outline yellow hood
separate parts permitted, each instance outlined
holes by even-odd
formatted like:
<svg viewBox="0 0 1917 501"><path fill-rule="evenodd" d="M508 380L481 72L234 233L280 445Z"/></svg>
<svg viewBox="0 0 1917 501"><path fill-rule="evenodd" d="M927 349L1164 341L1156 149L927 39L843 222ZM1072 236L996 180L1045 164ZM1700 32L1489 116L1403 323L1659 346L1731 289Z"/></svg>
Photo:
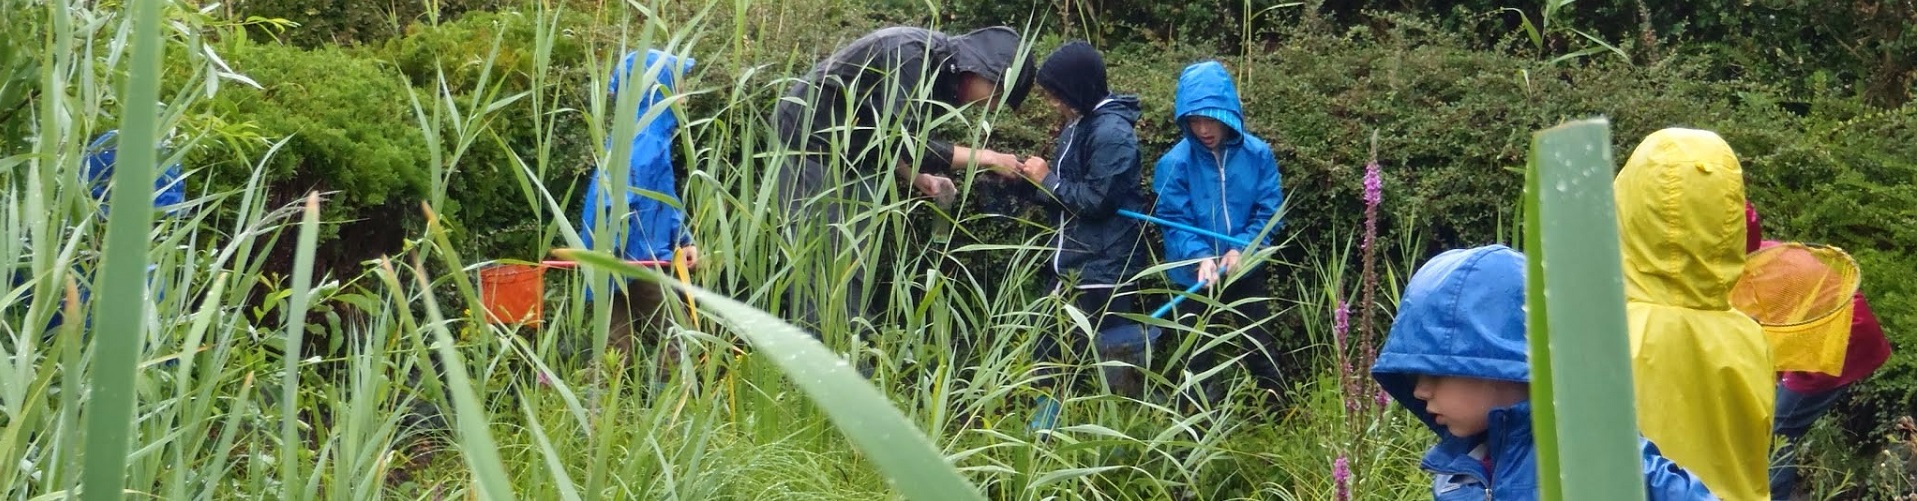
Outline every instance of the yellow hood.
<svg viewBox="0 0 1917 501"><path fill-rule="evenodd" d="M1744 189L1741 168L1733 150L1713 132L1688 129L1665 129L1649 135L1638 147L1614 181L1622 245L1627 298L1634 301L1705 310L1729 310L1729 292L1742 271L1745 255Z"/></svg>
<svg viewBox="0 0 1917 501"><path fill-rule="evenodd" d="M1743 188L1741 170L1731 148L1710 131L1667 129L1650 135L1641 143L1614 182L1621 237L1638 420L1642 433L1662 449L1665 456L1695 474L1715 494L1728 501L1767 501L1769 496L1766 476L1775 388L1768 344L1757 322L1730 308L1729 294L1744 265Z"/></svg>

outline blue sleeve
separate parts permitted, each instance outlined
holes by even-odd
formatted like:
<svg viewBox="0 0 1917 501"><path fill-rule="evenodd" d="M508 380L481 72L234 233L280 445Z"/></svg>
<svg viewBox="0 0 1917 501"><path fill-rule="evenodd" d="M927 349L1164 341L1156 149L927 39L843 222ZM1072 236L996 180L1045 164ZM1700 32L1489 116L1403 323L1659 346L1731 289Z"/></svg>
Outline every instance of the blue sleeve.
<svg viewBox="0 0 1917 501"><path fill-rule="evenodd" d="M1700 481L1676 464L1660 454L1656 446L1647 440L1640 439L1640 443L1647 494L1647 501L1714 501L1719 500Z"/></svg>
<svg viewBox="0 0 1917 501"><path fill-rule="evenodd" d="M1278 212L1283 200L1279 169L1274 156L1269 149L1264 149L1254 158L1257 176L1252 185L1254 200L1247 224L1235 236L1244 241L1253 241L1260 233L1264 233L1265 237L1254 242L1260 245L1270 246L1274 235L1283 229L1282 220L1277 219ZM1268 223L1271 227L1267 233L1265 227Z"/></svg>
<svg viewBox="0 0 1917 501"><path fill-rule="evenodd" d="M1115 217L1122 201L1120 195L1125 192L1126 173L1138 169L1140 160L1136 136L1125 130L1121 138L1117 132L1096 130L1090 136L1085 147L1091 148L1086 168L1090 171L1083 179L1067 183L1053 170L1040 184L1036 198L1039 204L1071 211L1076 216L1095 218ZM1130 176L1131 181L1136 182L1136 176Z"/></svg>
<svg viewBox="0 0 1917 501"><path fill-rule="evenodd" d="M1198 222L1191 210L1191 194L1183 165L1174 155L1179 149L1175 148L1159 159L1154 172L1154 185L1159 194L1153 215L1165 220L1197 226ZM1160 229L1164 238L1167 258L1172 261L1182 261L1207 256L1209 249L1201 237L1186 231L1167 229Z"/></svg>
<svg viewBox="0 0 1917 501"><path fill-rule="evenodd" d="M154 202L155 207L170 207L183 203L185 194L184 183L180 165L174 164L163 171L156 178L156 190ZM173 215L175 211L169 210L166 215Z"/></svg>
<svg viewBox="0 0 1917 501"><path fill-rule="evenodd" d="M605 187L600 179L606 176L605 170L595 168L588 180L586 197L582 207L581 223L578 232L583 248L588 249L593 248L594 230L602 205L599 201L601 197L601 192Z"/></svg>

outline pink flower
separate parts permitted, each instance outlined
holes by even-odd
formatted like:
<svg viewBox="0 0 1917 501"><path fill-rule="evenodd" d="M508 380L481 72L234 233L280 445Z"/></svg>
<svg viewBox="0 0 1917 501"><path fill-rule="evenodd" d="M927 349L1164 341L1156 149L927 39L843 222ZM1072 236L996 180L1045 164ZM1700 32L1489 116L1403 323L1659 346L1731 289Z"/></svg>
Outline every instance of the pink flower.
<svg viewBox="0 0 1917 501"><path fill-rule="evenodd" d="M547 372L542 370L536 372L536 381L541 386L552 386L552 381Z"/></svg>
<svg viewBox="0 0 1917 501"><path fill-rule="evenodd" d="M1336 305L1334 312L1334 333L1341 345L1349 329L1350 312L1348 306L1340 300L1335 300Z"/></svg>
<svg viewBox="0 0 1917 501"><path fill-rule="evenodd" d="M1367 164L1363 182L1364 189L1362 198L1367 207L1379 206L1382 200L1382 180L1381 165L1374 161Z"/></svg>
<svg viewBox="0 0 1917 501"><path fill-rule="evenodd" d="M1335 460L1332 473L1335 489L1335 499L1341 501L1347 501L1351 499L1350 492L1351 471L1349 465L1348 459L1342 455Z"/></svg>

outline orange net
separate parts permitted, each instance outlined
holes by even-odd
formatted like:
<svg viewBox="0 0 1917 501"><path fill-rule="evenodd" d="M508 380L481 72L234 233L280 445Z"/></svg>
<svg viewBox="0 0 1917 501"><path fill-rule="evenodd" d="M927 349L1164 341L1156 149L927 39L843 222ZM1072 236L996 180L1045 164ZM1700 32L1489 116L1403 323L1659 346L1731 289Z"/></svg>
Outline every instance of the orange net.
<svg viewBox="0 0 1917 501"><path fill-rule="evenodd" d="M1752 317L1763 327L1772 348L1775 370L1814 372L1836 375L1842 371L1852 317L1851 300L1861 282L1860 269L1848 254L1836 247L1786 243L1761 249L1749 255L1742 275L1731 291L1732 306Z"/></svg>

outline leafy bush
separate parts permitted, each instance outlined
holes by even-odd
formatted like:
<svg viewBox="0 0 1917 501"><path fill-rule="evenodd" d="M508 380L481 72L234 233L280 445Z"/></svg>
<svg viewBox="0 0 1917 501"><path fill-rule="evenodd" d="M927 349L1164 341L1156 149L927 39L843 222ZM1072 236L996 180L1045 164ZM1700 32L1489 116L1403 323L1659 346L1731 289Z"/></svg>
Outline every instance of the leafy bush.
<svg viewBox="0 0 1917 501"><path fill-rule="evenodd" d="M301 28L281 34L257 31L260 35L278 35L278 39L297 46L310 48L328 45L353 45L375 42L403 35L407 27L427 16L430 5L438 8L434 14L448 20L470 11L494 9L510 3L493 0L455 0L395 2L372 0L242 0L234 5L241 18L252 16L286 19L300 24Z"/></svg>
<svg viewBox="0 0 1917 501"><path fill-rule="evenodd" d="M207 102L202 112L223 118L225 122L252 124L263 137L290 139L267 162L266 177L282 198L301 196L306 190L339 191L328 208L352 215L358 209L418 198L426 186L424 143L414 129L406 97L413 90L388 68L355 52L337 48L303 49L277 44L235 40L227 42L222 52L233 67L263 85L263 90L232 85ZM202 148L191 164L209 169L216 188L243 184L252 168L247 159L261 157L268 144L250 143L237 152Z"/></svg>

